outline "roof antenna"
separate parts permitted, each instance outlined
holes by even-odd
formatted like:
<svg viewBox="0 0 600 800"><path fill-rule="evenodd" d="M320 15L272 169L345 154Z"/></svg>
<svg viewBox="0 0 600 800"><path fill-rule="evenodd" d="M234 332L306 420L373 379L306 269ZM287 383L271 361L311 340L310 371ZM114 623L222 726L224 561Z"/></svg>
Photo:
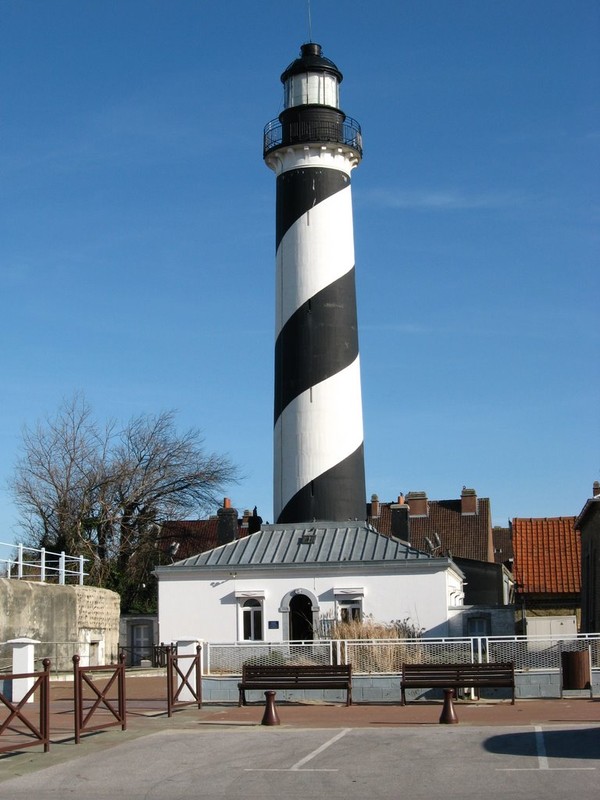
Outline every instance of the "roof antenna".
<svg viewBox="0 0 600 800"><path fill-rule="evenodd" d="M307 0L307 8L308 22L309 42L312 43L312 27L311 8L311 4L310 0Z"/></svg>

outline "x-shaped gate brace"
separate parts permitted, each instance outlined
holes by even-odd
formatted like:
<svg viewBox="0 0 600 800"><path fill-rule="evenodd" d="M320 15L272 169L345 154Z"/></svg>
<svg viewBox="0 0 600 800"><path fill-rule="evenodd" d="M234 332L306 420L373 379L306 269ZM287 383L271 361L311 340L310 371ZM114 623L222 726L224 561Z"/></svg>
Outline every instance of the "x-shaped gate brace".
<svg viewBox="0 0 600 800"><path fill-rule="evenodd" d="M181 705L195 703L199 709L202 705L201 666L201 646L197 645L195 655L177 655L172 647L167 647L167 674L168 716L170 717L176 704ZM190 664L185 674L179 665L179 661L190 660ZM188 690L193 699L181 701L180 697L184 689ZM190 681L193 675L194 681Z"/></svg>
<svg viewBox="0 0 600 800"><path fill-rule="evenodd" d="M43 673L27 673L6 675L5 678L12 681L13 688L15 679L22 679L35 678L33 684L18 703L12 702L0 691L0 701L10 712L8 717L0 725L0 736L7 730L21 734L28 735L12 726L13 720L18 720L29 730L34 737L33 741L19 743L19 749L42 744L44 748L44 752L48 752L50 743L49 734L49 693L50 659L43 659ZM39 726L37 726L21 712L39 687L40 692L39 703ZM13 745L0 748L0 753L11 752L17 748Z"/></svg>
<svg viewBox="0 0 600 800"><path fill-rule="evenodd" d="M113 726L120 725L122 730L126 730L125 664L125 654L120 654L118 665L83 667L79 667L80 655L73 655L74 672L75 728L75 742L79 744L82 731L94 731ZM104 708L112 714L114 721L108 722L104 721L93 726L89 724L93 716L99 708ZM90 687L96 698L84 717L83 700L83 692L84 684ZM102 690L93 681L93 676L98 673L105 673L112 669L112 674ZM115 708L113 699L107 696L116 681L117 689L117 704Z"/></svg>

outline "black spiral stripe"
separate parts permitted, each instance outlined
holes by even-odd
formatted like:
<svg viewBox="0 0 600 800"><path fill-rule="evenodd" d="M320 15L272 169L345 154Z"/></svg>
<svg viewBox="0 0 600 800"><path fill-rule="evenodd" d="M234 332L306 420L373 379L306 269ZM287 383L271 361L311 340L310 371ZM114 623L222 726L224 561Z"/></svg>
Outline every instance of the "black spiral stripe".
<svg viewBox="0 0 600 800"><path fill-rule="evenodd" d="M302 393L334 376L355 362L358 357L358 343L354 265L349 265L348 271L305 302L285 321L277 337L275 352L275 424L287 407ZM284 523L318 520L364 519L365 513L365 489L363 444L333 467L314 477L285 503L278 515L277 522ZM337 192L349 187L350 179L346 173L334 169L307 167L283 172L277 179L277 222L276 237L278 249L292 225L306 213Z"/></svg>
<svg viewBox="0 0 600 800"><path fill-rule="evenodd" d="M276 248L278 249L283 237L292 224L306 212L337 192L347 187L350 183L349 176L338 170L313 167L294 169L279 175L277 179L276 212Z"/></svg>

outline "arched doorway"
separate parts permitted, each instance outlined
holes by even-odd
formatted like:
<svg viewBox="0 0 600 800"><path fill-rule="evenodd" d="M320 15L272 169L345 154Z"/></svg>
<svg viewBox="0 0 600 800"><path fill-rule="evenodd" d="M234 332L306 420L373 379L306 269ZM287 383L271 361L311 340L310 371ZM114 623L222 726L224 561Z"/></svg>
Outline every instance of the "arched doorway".
<svg viewBox="0 0 600 800"><path fill-rule="evenodd" d="M314 639L312 600L306 595L298 592L291 599L289 605L290 631L290 639L295 641L302 640L310 640Z"/></svg>

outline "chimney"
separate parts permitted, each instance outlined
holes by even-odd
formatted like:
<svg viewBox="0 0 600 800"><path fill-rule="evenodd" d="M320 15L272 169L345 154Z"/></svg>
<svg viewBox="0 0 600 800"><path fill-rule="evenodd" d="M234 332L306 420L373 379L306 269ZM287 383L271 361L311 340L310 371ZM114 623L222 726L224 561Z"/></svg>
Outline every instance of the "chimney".
<svg viewBox="0 0 600 800"><path fill-rule="evenodd" d="M371 499L371 509L370 516L375 517L379 517L380 513L379 499L377 494L372 494Z"/></svg>
<svg viewBox="0 0 600 800"><path fill-rule="evenodd" d="M255 506L253 510L252 514L249 518L248 523L248 533L251 534L260 531L263 522L262 517L258 516L257 507Z"/></svg>
<svg viewBox="0 0 600 800"><path fill-rule="evenodd" d="M596 497L600 496L600 482L596 480L593 484L593 486L592 497Z"/></svg>
<svg viewBox="0 0 600 800"><path fill-rule="evenodd" d="M238 537L238 521L237 510L231 507L231 502L229 498L224 498L223 507L217 510L217 540L218 546L220 546L236 540Z"/></svg>
<svg viewBox="0 0 600 800"><path fill-rule="evenodd" d="M406 496L406 502L409 507L409 517L424 517L428 516L428 501L426 493L427 492L422 491L418 492L409 492Z"/></svg>
<svg viewBox="0 0 600 800"><path fill-rule="evenodd" d="M391 516L391 532L392 536L410 544L410 525L409 514L410 510L407 504L399 502L390 506ZM403 500L402 495L397 499Z"/></svg>
<svg viewBox="0 0 600 800"><path fill-rule="evenodd" d="M461 515L476 515L478 510L477 497L476 491L471 488L467 488L463 486L461 497Z"/></svg>
<svg viewBox="0 0 600 800"><path fill-rule="evenodd" d="M248 526L251 513L249 509L245 509L243 513L242 521L241 526L243 528L247 528Z"/></svg>

